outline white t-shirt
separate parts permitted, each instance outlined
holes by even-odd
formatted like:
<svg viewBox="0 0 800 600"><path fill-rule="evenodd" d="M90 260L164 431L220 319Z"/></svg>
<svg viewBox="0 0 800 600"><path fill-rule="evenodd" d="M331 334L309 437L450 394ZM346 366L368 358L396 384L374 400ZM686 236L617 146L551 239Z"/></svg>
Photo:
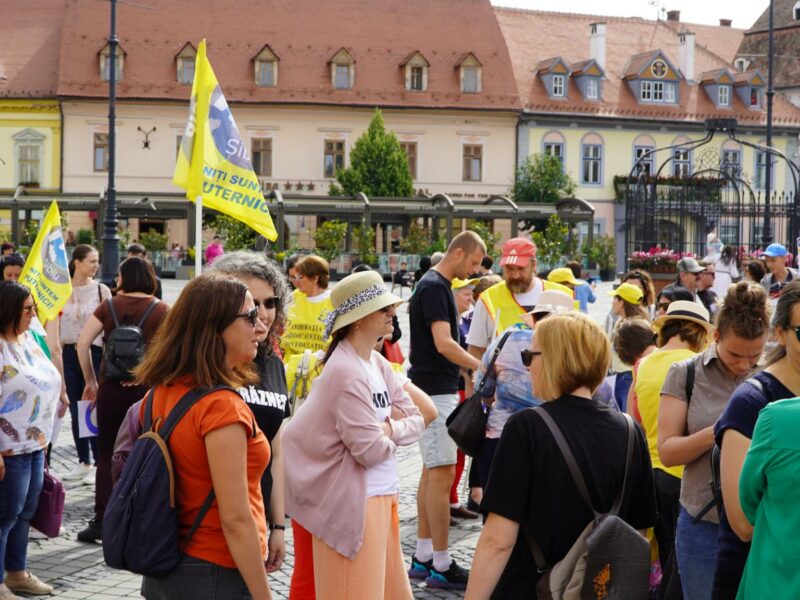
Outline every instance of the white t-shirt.
<svg viewBox="0 0 800 600"><path fill-rule="evenodd" d="M367 497L390 495L397 494L399 487L399 474L396 455L379 464L366 468ZM379 367L373 363L374 358L369 362L359 359L368 376L370 384L371 400L376 413L376 421L382 424L391 413L391 398Z"/></svg>
<svg viewBox="0 0 800 600"><path fill-rule="evenodd" d="M489 314L483 302L479 300L475 305L474 309L472 322L466 340L468 345L484 348L488 348L492 341L496 336L495 324L494 320ZM513 294L514 298L519 305L525 307L532 307L536 305L541 294L544 290L543 282L538 278L534 278L532 287L529 291Z"/></svg>
<svg viewBox="0 0 800 600"><path fill-rule="evenodd" d="M307 301L311 303L318 303L323 301L330 297L331 291L327 289L320 294L315 296L308 296Z"/></svg>

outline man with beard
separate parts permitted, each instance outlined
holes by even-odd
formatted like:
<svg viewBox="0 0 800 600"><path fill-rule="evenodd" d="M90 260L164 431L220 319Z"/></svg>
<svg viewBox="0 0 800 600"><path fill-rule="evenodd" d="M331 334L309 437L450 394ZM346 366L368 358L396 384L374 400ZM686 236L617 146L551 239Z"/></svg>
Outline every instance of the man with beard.
<svg viewBox="0 0 800 600"><path fill-rule="evenodd" d="M537 303L540 295L546 289L558 290L573 296L572 290L558 283L543 281L535 276L537 264L535 244L530 240L518 237L510 239L503 245L500 264L502 268L503 282L499 283L483 292L475 306L472 323L467 340L469 353L480 359L493 339L510 326L524 326L522 315L528 313Z"/></svg>
<svg viewBox="0 0 800 600"><path fill-rule="evenodd" d="M473 370L478 368L480 362L459 345L459 316L450 283L454 278L465 279L479 268L487 247L474 232L466 231L453 238L444 257L422 277L416 286L409 305L410 345L410 368L408 374L411 382L430 396L437 408L438 415L426 430L419 443L423 461L423 466L417 497L418 523L418 538L409 573L411 579L425 579L428 587L465 589L469 571L457 564L449 554L450 492L457 460L456 445L448 435L445 420L458 404L459 369Z"/></svg>

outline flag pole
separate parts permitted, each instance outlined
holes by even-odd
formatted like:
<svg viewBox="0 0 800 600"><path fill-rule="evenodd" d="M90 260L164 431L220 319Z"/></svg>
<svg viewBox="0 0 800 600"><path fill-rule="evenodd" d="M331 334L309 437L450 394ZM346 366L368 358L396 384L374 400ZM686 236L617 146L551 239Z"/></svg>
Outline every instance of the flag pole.
<svg viewBox="0 0 800 600"><path fill-rule="evenodd" d="M203 197L202 194L197 196L195 204L195 213L196 217L195 222L195 276L200 276L202 269L202 221Z"/></svg>

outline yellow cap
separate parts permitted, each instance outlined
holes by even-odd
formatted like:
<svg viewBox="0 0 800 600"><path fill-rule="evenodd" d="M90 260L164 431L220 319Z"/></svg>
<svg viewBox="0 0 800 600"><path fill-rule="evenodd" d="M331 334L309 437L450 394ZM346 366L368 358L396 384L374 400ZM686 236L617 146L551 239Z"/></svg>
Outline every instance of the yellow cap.
<svg viewBox="0 0 800 600"><path fill-rule="evenodd" d="M562 268L553 269L549 274L547 278L550 282L563 284L564 283L568 283L574 285L579 285L580 282L575 278L571 269L564 267Z"/></svg>
<svg viewBox="0 0 800 600"><path fill-rule="evenodd" d="M641 303L644 294L640 287L627 283L623 283L614 290L608 292L608 296L618 296L628 303L636 305Z"/></svg>
<svg viewBox="0 0 800 600"><path fill-rule="evenodd" d="M451 282L451 286L453 290L460 289L469 286L476 286L479 281L479 278L468 279L464 279L454 278Z"/></svg>

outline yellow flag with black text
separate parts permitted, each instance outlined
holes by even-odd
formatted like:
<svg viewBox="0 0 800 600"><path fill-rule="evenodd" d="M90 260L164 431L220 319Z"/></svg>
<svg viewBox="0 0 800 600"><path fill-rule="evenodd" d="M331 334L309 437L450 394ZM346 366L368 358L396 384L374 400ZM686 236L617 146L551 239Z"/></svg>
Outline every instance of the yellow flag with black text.
<svg viewBox="0 0 800 600"><path fill-rule="evenodd" d="M18 281L30 289L37 306L39 319L43 322L55 319L72 294L72 288L67 255L61 224L60 215L57 203L53 200L40 227L39 232L26 260Z"/></svg>
<svg viewBox="0 0 800 600"><path fill-rule="evenodd" d="M278 237L258 180L228 105L206 55L206 43L203 39L198 48L188 121L184 132L172 182L186 190L188 199L194 201L202 195L203 205L241 221L272 242Z"/></svg>

